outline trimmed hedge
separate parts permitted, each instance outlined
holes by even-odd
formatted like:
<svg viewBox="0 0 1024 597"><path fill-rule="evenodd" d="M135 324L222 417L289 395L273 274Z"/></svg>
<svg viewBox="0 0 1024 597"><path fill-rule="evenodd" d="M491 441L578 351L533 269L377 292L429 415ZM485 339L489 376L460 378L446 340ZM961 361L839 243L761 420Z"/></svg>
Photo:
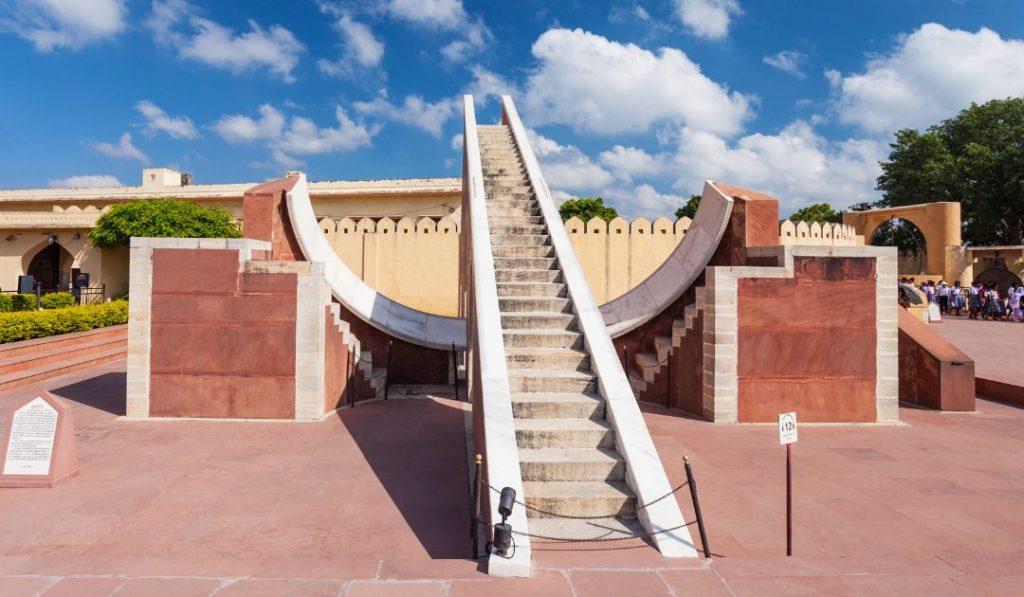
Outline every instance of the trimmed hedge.
<svg viewBox="0 0 1024 597"><path fill-rule="evenodd" d="M70 307L75 305L75 298L70 292L56 292L43 295L40 300L40 304L43 309L52 309Z"/></svg>
<svg viewBox="0 0 1024 597"><path fill-rule="evenodd" d="M32 311L36 310L36 298L34 294L14 294L12 297L12 311Z"/></svg>
<svg viewBox="0 0 1024 597"><path fill-rule="evenodd" d="M128 303L124 301L114 301L109 303L59 308L41 311L0 313L0 343L4 343L88 330L127 323L128 319Z"/></svg>
<svg viewBox="0 0 1024 597"><path fill-rule="evenodd" d="M0 294L0 312L9 312L13 310L13 300L12 295L8 294Z"/></svg>

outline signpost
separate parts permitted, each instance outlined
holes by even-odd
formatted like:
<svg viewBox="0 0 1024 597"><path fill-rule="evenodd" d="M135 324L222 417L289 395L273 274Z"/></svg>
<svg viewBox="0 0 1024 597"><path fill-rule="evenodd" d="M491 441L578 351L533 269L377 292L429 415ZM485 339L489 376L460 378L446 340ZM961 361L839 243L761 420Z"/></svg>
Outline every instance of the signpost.
<svg viewBox="0 0 1024 597"><path fill-rule="evenodd" d="M795 412L781 413L778 417L780 445L786 445L786 496L787 556L792 556L792 506L791 493L792 488L791 481L791 444L795 443L798 439L797 430L797 418Z"/></svg>

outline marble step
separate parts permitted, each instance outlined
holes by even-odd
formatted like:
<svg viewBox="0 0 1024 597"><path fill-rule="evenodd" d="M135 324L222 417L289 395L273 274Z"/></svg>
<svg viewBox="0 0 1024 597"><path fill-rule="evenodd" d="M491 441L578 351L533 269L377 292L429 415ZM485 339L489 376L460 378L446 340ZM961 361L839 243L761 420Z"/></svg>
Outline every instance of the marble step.
<svg viewBox="0 0 1024 597"><path fill-rule="evenodd" d="M548 234L546 225L522 225L518 224L508 225L502 225L491 223L490 232L493 235L516 235L516 236L537 234L544 235Z"/></svg>
<svg viewBox="0 0 1024 597"><path fill-rule="evenodd" d="M550 245L550 236L546 234L524 235L510 235L512 234L491 233L492 247L496 245Z"/></svg>
<svg viewBox="0 0 1024 597"><path fill-rule="evenodd" d="M509 388L511 392L518 393L536 392L541 393L592 393L596 391L596 376L592 373L573 370L515 369L508 369Z"/></svg>
<svg viewBox="0 0 1024 597"><path fill-rule="evenodd" d="M550 245L526 245L504 244L492 244L492 253L494 257L511 258L521 257L538 258L554 258L554 247Z"/></svg>
<svg viewBox="0 0 1024 597"><path fill-rule="evenodd" d="M503 297L515 298L516 297L561 298L567 296L567 285L563 283L508 282L497 282L497 292L499 299Z"/></svg>
<svg viewBox="0 0 1024 597"><path fill-rule="evenodd" d="M546 270L495 269L495 282L528 282L543 283L562 282L562 272L556 269Z"/></svg>
<svg viewBox="0 0 1024 597"><path fill-rule="evenodd" d="M644 529L638 519L633 517L591 520L578 520L554 518L531 518L529 522L530 533L562 539L608 539L619 538L624 539L609 544L624 548L636 546L646 546L645 541L639 537L644 534ZM563 543L540 539L532 539L531 543L537 545L548 543L561 545ZM629 541L628 537L637 537Z"/></svg>
<svg viewBox="0 0 1024 597"><path fill-rule="evenodd" d="M615 442L615 434L604 420L584 419L542 419L516 418L514 421L517 443L520 449L561 447L566 448L612 448Z"/></svg>
<svg viewBox="0 0 1024 597"><path fill-rule="evenodd" d="M506 362L509 370L516 369L570 370L581 371L590 371L590 359L588 354L582 350L566 349L512 348L506 348Z"/></svg>
<svg viewBox="0 0 1024 597"><path fill-rule="evenodd" d="M503 335L505 348L550 348L583 349L583 337L581 333L568 331L504 330Z"/></svg>
<svg viewBox="0 0 1024 597"><path fill-rule="evenodd" d="M502 216L494 216L489 213L489 223L503 224L532 225L539 225L544 224L543 216L522 215Z"/></svg>
<svg viewBox="0 0 1024 597"><path fill-rule="evenodd" d="M570 330L577 331L575 314L570 313L544 312L502 312L501 317L502 326L504 330L550 330L565 331Z"/></svg>
<svg viewBox="0 0 1024 597"><path fill-rule="evenodd" d="M499 257L495 256L493 261L495 269L541 270L553 270L557 268L557 259L552 257Z"/></svg>
<svg viewBox="0 0 1024 597"><path fill-rule="evenodd" d="M606 450L587 448L540 448L538 449L519 449L519 458L523 481L612 481L623 482L625 478L625 460L614 450Z"/></svg>
<svg viewBox="0 0 1024 597"><path fill-rule="evenodd" d="M528 510L527 515L532 518L548 518L554 515L571 516L613 516L619 518L630 518L635 516L636 499L632 491L625 482L585 481L524 481L523 487L526 498L525 503L532 508L542 511Z"/></svg>
<svg viewBox="0 0 1024 597"><path fill-rule="evenodd" d="M518 419L588 419L603 420L605 415L605 401L594 393L548 393L526 392L524 393L511 393L513 416Z"/></svg>
<svg viewBox="0 0 1024 597"><path fill-rule="evenodd" d="M572 313L572 305L568 298L556 297L534 296L502 297L499 291L499 310L504 313L513 312L537 312L560 313Z"/></svg>

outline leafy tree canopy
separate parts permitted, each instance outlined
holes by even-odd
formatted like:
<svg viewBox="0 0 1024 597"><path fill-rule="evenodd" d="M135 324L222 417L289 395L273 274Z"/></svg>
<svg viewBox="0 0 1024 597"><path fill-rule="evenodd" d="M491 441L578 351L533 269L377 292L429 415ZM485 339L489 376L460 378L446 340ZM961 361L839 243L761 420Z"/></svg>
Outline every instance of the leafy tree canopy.
<svg viewBox="0 0 1024 597"><path fill-rule="evenodd" d="M699 206L701 198L701 195L697 194L693 194L684 206L677 209L674 214L677 220L686 217L693 219Z"/></svg>
<svg viewBox="0 0 1024 597"><path fill-rule="evenodd" d="M108 248L128 245L131 237L205 238L237 238L241 236L241 230L230 212L218 207L207 207L176 199L149 199L114 206L100 217L96 226L89 233L90 240L95 246Z"/></svg>
<svg viewBox="0 0 1024 597"><path fill-rule="evenodd" d="M910 129L898 131L888 160L881 163L883 174L877 178L877 188L884 192L883 199L876 203L875 207L888 207L940 201L960 201L963 221L963 233L966 241L975 245L1024 245L1024 98L1008 98L979 105L973 104L956 116L930 128L924 133Z"/></svg>
<svg viewBox="0 0 1024 597"><path fill-rule="evenodd" d="M800 209L794 212L788 219L795 222L799 221L829 223L841 223L841 214L837 212L827 203L816 203Z"/></svg>
<svg viewBox="0 0 1024 597"><path fill-rule="evenodd" d="M580 218L583 222L587 222L594 217L598 217L608 222L619 216L614 207L605 206L601 197L594 198L588 197L568 200L562 203L559 210L561 216L564 222L574 216Z"/></svg>

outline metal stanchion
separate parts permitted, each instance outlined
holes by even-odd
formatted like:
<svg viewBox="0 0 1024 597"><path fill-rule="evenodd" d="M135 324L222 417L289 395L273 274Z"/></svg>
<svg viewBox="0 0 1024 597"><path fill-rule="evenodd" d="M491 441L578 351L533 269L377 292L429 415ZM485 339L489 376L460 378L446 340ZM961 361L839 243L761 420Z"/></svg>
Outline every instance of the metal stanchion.
<svg viewBox="0 0 1024 597"><path fill-rule="evenodd" d="M477 454L475 460L475 479L473 489L473 510L471 522L470 534L473 540L473 558L478 557L479 551L480 504L480 497L482 478L481 472L482 466L482 456Z"/></svg>
<svg viewBox="0 0 1024 597"><path fill-rule="evenodd" d="M392 347L393 341L389 340L388 344L387 353L387 363L385 371L385 389L384 400L388 400L390 387L390 374L392 351Z"/></svg>
<svg viewBox="0 0 1024 597"><path fill-rule="evenodd" d="M695 481L692 472L688 457L684 456L684 465L689 489L700 536L705 559L710 558L711 554L706 533L704 522L699 502Z"/></svg>

